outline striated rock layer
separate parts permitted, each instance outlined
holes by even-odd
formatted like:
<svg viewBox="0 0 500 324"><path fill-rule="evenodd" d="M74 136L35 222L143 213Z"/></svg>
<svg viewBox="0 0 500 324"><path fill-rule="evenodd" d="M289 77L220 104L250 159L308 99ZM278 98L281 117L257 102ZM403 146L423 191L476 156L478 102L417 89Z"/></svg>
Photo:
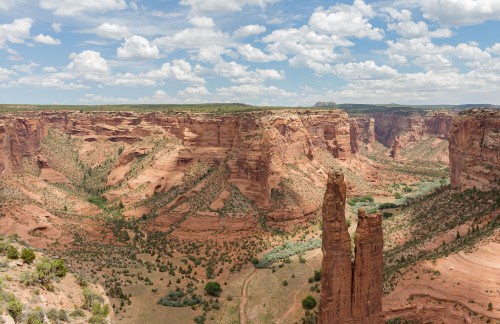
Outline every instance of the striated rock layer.
<svg viewBox="0 0 500 324"><path fill-rule="evenodd" d="M461 113L454 118L450 133L449 143L450 173L450 182L452 187L464 189L476 188L480 190L487 190L500 187L500 110L473 109Z"/></svg>
<svg viewBox="0 0 500 324"><path fill-rule="evenodd" d="M382 281L383 259L383 239L381 215L367 215L363 209L358 211L358 225L355 241L355 258L353 263L351 259L351 244L345 217L346 184L342 173L330 173L325 194L323 210L323 239L322 248L323 254L319 319L319 324L342 323L383 323L382 310Z"/></svg>

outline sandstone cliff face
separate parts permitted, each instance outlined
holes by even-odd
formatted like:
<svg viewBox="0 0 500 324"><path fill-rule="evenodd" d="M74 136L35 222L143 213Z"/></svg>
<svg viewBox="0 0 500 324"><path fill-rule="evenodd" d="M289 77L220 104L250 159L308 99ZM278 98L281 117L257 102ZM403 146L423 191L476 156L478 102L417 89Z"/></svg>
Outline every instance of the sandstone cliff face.
<svg viewBox="0 0 500 324"><path fill-rule="evenodd" d="M500 187L500 110L489 110L473 109L462 113L454 118L450 133L449 146L450 156L450 182L452 187L463 189L469 189L475 187L480 190L487 190Z"/></svg>
<svg viewBox="0 0 500 324"><path fill-rule="evenodd" d="M382 310L382 281L383 259L383 237L381 219L380 215L368 215L361 209L358 215L358 225L355 241L355 259L353 264L351 260L351 244L347 226L345 220L345 209L346 187L343 175L339 173L330 173L328 180L323 209L323 241L322 246L323 254L319 319L319 324L336 323L383 323Z"/></svg>
<svg viewBox="0 0 500 324"><path fill-rule="evenodd" d="M452 117L454 113L446 111L438 111L424 114L396 113L381 112L369 113L355 116L358 125L360 137L357 138L364 143L372 143L376 139L387 147L393 147L396 137L399 141L401 147L405 147L411 143L419 141L427 135L431 135L446 139L448 138L451 125Z"/></svg>
<svg viewBox="0 0 500 324"><path fill-rule="evenodd" d="M342 161L349 160L351 155L350 124L346 113L338 110L322 111L269 111L235 114L190 114L184 113L164 114L160 113L102 112L38 112L18 114L7 114L0 117L0 171L3 176L23 171L23 158L36 158L40 153L41 143L52 128L69 135L83 146L78 153L82 157L106 143L115 147L114 153L120 146L125 149L114 165L107 179L108 190L104 194L109 199L121 199L128 206L168 190L183 183L184 172L194 163L203 163L214 166L227 165L229 182L237 187L240 192L255 203L258 208L265 211L271 207L271 191L290 175L285 167L303 158L314 166L316 151L321 150ZM137 160L151 151L151 146L140 146L148 138L170 143L171 149L157 152L149 166L130 177L131 165ZM292 210L286 205L268 215L270 220L277 222L300 217L317 209L319 205L304 204L299 208ZM52 173L52 159L48 155L39 166L49 182L66 182L64 175ZM318 183L323 183L324 173L319 172L311 178Z"/></svg>

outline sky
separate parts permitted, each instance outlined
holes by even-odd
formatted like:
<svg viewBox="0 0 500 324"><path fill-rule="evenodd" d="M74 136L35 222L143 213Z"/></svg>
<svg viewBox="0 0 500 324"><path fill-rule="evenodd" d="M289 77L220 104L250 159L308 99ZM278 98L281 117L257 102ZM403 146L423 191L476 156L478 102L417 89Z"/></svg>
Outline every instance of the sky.
<svg viewBox="0 0 500 324"><path fill-rule="evenodd" d="M227 102L277 106L310 106L319 101L331 101L339 103L374 103L427 104L500 103L500 0L349 0L343 1L289 0L0 0L0 104L159 104Z"/></svg>

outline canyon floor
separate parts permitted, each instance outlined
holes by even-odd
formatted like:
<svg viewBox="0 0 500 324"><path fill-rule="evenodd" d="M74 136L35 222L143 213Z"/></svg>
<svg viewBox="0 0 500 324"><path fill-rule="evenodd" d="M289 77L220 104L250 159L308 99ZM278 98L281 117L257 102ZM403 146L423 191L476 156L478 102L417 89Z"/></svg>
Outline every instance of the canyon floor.
<svg viewBox="0 0 500 324"><path fill-rule="evenodd" d="M282 123L304 123L305 117L282 112L270 122L278 131L266 140L283 141L280 162L273 161L273 172L280 175L268 201L256 201L247 197L260 195L249 190L244 175L237 174L241 159L233 156L234 152L212 147L199 149L200 137L183 124L179 129L182 141L157 127L139 126L136 116L107 117L97 123L99 131L90 132L82 118L72 134L62 131L60 126L39 130L45 133L39 154L19 160L24 171L0 178L0 234L16 233L22 241L49 255L64 259L70 270L103 287L109 298L116 323L204 323L308 323L314 321L316 310L305 311L301 302L309 294L319 301L319 282L315 273L321 269L321 206L326 175L330 170L343 171L348 184L347 220L351 234L355 232L357 208L383 213L385 242L384 296L383 304L386 320L408 319L419 322L474 323L495 323L500 321L500 269L499 190L483 192L472 189L461 192L449 187L448 141L440 136L426 134L403 145L395 159L391 157L392 148L377 142L359 145L358 152L345 159L334 158L327 146L297 147L293 139L302 135L302 130L292 132L281 127ZM207 295L204 288L208 281L220 282L222 291L218 297ZM259 135L253 130L245 130L248 141L241 145L254 146ZM262 170L254 152L245 157L256 170ZM176 116L174 121L196 126L196 121ZM219 144L227 139L212 139Z"/></svg>

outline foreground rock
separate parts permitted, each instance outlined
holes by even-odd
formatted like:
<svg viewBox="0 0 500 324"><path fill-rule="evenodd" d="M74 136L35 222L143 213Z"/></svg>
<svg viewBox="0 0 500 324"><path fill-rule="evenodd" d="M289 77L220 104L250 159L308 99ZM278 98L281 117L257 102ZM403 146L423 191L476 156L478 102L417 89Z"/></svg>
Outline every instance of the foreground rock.
<svg viewBox="0 0 500 324"><path fill-rule="evenodd" d="M354 265L351 259L351 244L345 217L346 186L343 175L339 173L331 173L328 179L323 208L323 255L320 304L319 313L319 323L383 323L382 310L382 280L383 258L383 235L380 215L367 215L364 210L360 210L358 216L358 225L355 242L355 256Z"/></svg>
<svg viewBox="0 0 500 324"><path fill-rule="evenodd" d="M475 188L484 191L500 187L500 110L473 109L463 112L454 118L450 134L449 144L450 158L450 182L452 187L463 189L468 189Z"/></svg>

